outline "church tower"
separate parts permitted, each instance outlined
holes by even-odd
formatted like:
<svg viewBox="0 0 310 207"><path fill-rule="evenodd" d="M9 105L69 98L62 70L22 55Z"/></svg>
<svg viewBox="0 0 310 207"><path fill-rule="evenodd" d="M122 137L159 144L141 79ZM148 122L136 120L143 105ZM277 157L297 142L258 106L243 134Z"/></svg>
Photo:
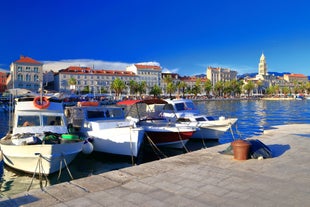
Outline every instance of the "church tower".
<svg viewBox="0 0 310 207"><path fill-rule="evenodd" d="M258 72L259 75L266 76L267 74L267 66L265 57L263 53L262 52L262 56L261 54L259 65Z"/></svg>

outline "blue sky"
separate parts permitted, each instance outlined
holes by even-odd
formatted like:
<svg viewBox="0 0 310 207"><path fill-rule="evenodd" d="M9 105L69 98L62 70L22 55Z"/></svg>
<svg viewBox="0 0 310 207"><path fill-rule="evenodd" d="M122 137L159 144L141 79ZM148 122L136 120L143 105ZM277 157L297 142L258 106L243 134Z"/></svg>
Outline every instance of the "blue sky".
<svg viewBox="0 0 310 207"><path fill-rule="evenodd" d="M307 1L295 0L234 0L219 0L215 1L203 0L184 1L180 0L90 0L86 1L72 0L3 0L0 4L0 68L8 70L10 63L18 59L21 54L45 63L66 63L78 65L88 64L98 69L125 69L126 65L142 62L158 62L165 71L177 72L181 75L191 75L205 73L207 66L230 68L241 74L249 72L257 72L259 59L263 51L266 57L269 71L299 73L310 75L310 14Z"/></svg>

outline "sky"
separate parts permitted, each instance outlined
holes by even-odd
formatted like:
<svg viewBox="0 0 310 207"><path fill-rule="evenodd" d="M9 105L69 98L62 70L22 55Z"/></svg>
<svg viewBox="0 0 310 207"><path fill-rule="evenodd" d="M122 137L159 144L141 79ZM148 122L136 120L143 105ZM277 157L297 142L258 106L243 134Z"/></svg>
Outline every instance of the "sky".
<svg viewBox="0 0 310 207"><path fill-rule="evenodd" d="M125 70L129 64L152 62L161 66L164 72L172 72L187 75L205 74L207 66L228 68L236 71L240 74L258 72L258 65L261 54L265 55L269 72L288 72L298 74L310 75L310 20L309 3L305 0L191 0L92 0L85 1L77 0L2 0L0 4L0 69L8 70L11 63L19 59L20 55L28 56L43 63L46 70L53 69L62 69L71 65L80 66L88 66L98 69L104 69Z"/></svg>

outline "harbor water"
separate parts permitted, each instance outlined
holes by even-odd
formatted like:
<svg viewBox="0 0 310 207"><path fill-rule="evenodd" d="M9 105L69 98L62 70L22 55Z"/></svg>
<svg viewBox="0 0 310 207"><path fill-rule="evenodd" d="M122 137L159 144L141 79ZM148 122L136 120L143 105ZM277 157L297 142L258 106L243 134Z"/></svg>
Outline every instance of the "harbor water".
<svg viewBox="0 0 310 207"><path fill-rule="evenodd" d="M271 101L259 100L235 100L209 101L194 101L201 112L210 116L217 116L234 117L238 118L237 124L231 128L233 132L229 131L220 138L219 142L191 141L186 145L186 149L182 150L166 150L158 152L154 151L150 148L144 149L142 162L146 162L191 151L224 143L228 143L236 139L243 139L262 134L266 130L276 125L305 123L310 124L310 100L304 100L300 101L296 100ZM0 182L1 191L0 196L8 196L27 191L27 189L41 188L39 186L46 186L68 181L71 179L66 168L63 169L60 175L56 173L40 180L36 176L34 179L31 175L11 169L5 166L2 178ZM132 166L133 162L130 158L115 156L99 153L94 153L90 155L79 154L77 158L69 165L69 169L74 179L102 173L113 170ZM8 121L9 117L7 112L0 112L2 118L0 124L0 137L2 137L8 132Z"/></svg>

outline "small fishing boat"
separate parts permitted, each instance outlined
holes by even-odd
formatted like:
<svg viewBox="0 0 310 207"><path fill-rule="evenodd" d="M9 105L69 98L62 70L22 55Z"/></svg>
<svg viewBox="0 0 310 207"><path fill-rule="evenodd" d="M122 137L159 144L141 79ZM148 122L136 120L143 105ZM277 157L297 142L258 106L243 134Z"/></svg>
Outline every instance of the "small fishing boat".
<svg viewBox="0 0 310 207"><path fill-rule="evenodd" d="M46 97L38 96L36 97L27 97L17 98L15 102L16 103L13 115L12 128L0 141L0 146L5 164L15 169L30 173L41 173L47 175L58 171L71 163L78 153L82 151L83 147L85 141L78 136L73 134L69 134L67 127L67 122L64 113L62 101Z"/></svg>
<svg viewBox="0 0 310 207"><path fill-rule="evenodd" d="M146 140L148 140L150 144L155 144L153 145L174 148L184 148L185 144L189 141L189 139L197 129L195 126L176 125L176 124L168 121L168 120L161 117L157 116L159 114L154 111L154 104L165 104L166 101L159 99L149 99L145 100L127 100L116 103L119 105L130 106L136 105L136 118L132 118L131 116L127 117L135 122L137 126L139 126L143 128L145 132L145 136ZM148 107L152 105L152 108Z"/></svg>
<svg viewBox="0 0 310 207"><path fill-rule="evenodd" d="M218 117L218 118L201 114L191 99L166 99L167 103L162 107L162 111L160 115L171 121L175 122L182 125L195 126L199 128L193 135L191 138L200 139L208 139L217 140L237 122L237 118L226 118L223 116Z"/></svg>
<svg viewBox="0 0 310 207"><path fill-rule="evenodd" d="M137 157L139 153L141 144L143 143L144 133L143 128L136 126L134 122L125 118L123 109L121 107L111 106L81 105L71 107L67 107L65 110L65 114L67 118L69 123L73 126L74 130L80 133L92 138L93 150L97 152L101 152L106 153L126 156Z"/></svg>

